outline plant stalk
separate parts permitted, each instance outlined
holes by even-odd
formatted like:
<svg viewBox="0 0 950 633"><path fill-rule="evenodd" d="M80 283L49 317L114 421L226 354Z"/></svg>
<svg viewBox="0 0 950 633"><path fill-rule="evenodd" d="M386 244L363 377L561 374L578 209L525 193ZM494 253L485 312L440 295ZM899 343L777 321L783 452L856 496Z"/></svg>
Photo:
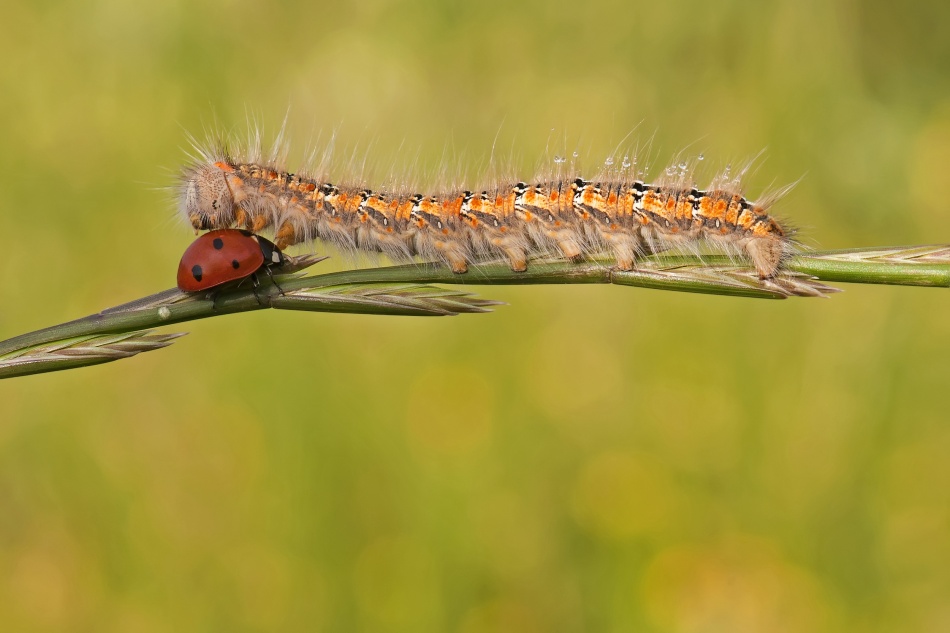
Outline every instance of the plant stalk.
<svg viewBox="0 0 950 633"><path fill-rule="evenodd" d="M604 284L755 298L783 299L792 296L827 296L839 290L822 283L826 281L856 283L950 287L950 245L934 245L802 252L783 264L783 273L771 280L761 280L747 266L726 256L656 255L641 259L635 271L617 271L606 262L591 261L579 264L561 261L533 262L528 272L513 272L503 263L480 266L461 276L438 264L412 264L336 272L313 276L279 277L275 282L252 288L235 288L200 294L185 294L176 289L163 291L86 317L22 335L0 342L0 378L108 362L166 346L178 335L152 335L151 328L205 318L269 308L306 311L413 316L445 316L489 311L497 302L480 299L466 292L446 289L431 284L466 285ZM297 271L320 260L311 256L291 258Z"/></svg>

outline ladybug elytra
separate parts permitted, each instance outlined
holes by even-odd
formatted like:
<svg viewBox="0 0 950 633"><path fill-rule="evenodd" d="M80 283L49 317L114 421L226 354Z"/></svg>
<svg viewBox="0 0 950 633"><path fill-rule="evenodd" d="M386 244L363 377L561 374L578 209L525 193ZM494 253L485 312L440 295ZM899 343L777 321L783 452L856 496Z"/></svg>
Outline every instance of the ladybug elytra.
<svg viewBox="0 0 950 633"><path fill-rule="evenodd" d="M234 229L221 229L210 231L200 236L187 248L180 261L177 276L177 284L179 289L185 292L198 292L210 289L229 282L251 277L263 269L266 270L283 265L286 259L280 250L269 240L244 230Z"/></svg>

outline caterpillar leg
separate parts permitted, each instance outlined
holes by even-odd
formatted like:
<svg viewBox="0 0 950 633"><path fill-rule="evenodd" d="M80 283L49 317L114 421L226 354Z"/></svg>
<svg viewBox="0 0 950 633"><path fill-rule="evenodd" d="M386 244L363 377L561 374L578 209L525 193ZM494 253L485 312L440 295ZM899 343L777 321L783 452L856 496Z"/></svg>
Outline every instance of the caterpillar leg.
<svg viewBox="0 0 950 633"><path fill-rule="evenodd" d="M275 234L274 242L278 249L282 250L298 242L297 233L293 225L289 222L284 222L278 229ZM261 219L261 215L257 218L255 218L254 226L258 225L256 221ZM252 232L259 232L256 230L252 229Z"/></svg>
<svg viewBox="0 0 950 633"><path fill-rule="evenodd" d="M449 256L448 261L453 273L460 274L465 274L468 270L468 263L464 258L454 257Z"/></svg>
<svg viewBox="0 0 950 633"><path fill-rule="evenodd" d="M752 260L760 279L768 279L775 276L785 252L785 243L781 238L769 236L749 239L744 246L746 251Z"/></svg>
<svg viewBox="0 0 950 633"><path fill-rule="evenodd" d="M270 225L269 219L264 215L260 215L253 216L241 207L237 207L234 216L234 225L238 228L248 230L253 233L260 233Z"/></svg>
<svg viewBox="0 0 950 633"><path fill-rule="evenodd" d="M235 211L234 220L234 226L241 229L249 230L251 227L251 218L243 208L238 207Z"/></svg>
<svg viewBox="0 0 950 633"><path fill-rule="evenodd" d="M583 253L577 241L571 238L562 239L557 242L557 245L563 256L573 262L580 262L583 258Z"/></svg>
<svg viewBox="0 0 950 633"><path fill-rule="evenodd" d="M443 259L450 267L454 274L462 274L468 272L468 260L463 249L453 242L443 242L434 242L433 245Z"/></svg>
<svg viewBox="0 0 950 633"><path fill-rule="evenodd" d="M637 254L640 250L640 243L638 239L632 235L612 233L614 234L602 234L605 239L610 246L616 262L617 269L624 271L630 271L634 270L634 264Z"/></svg>
<svg viewBox="0 0 950 633"><path fill-rule="evenodd" d="M513 272L525 272L527 269L527 257L525 252L523 249L515 248L509 248L504 251L510 267Z"/></svg>
<svg viewBox="0 0 950 633"><path fill-rule="evenodd" d="M527 270L527 256L528 248L524 240L516 237L506 236L502 237L498 236L493 236L487 241L507 259L509 266L513 272L523 272Z"/></svg>
<svg viewBox="0 0 950 633"><path fill-rule="evenodd" d="M251 232L255 233L259 233L269 226L270 226L270 221L265 215L259 215L254 218L250 228Z"/></svg>
<svg viewBox="0 0 950 633"><path fill-rule="evenodd" d="M634 270L635 254L635 249L623 243L616 243L612 245L617 269L624 271L630 271Z"/></svg>

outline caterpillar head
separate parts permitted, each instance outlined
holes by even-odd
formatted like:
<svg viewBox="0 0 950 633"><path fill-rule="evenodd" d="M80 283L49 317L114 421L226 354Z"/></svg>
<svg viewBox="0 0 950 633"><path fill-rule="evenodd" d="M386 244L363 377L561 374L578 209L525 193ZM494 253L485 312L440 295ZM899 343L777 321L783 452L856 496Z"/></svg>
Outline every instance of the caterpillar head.
<svg viewBox="0 0 950 633"><path fill-rule="evenodd" d="M186 174L182 189L180 208L183 215L196 231L229 227L234 221L234 197L227 181L227 170L216 164L205 164L194 167Z"/></svg>

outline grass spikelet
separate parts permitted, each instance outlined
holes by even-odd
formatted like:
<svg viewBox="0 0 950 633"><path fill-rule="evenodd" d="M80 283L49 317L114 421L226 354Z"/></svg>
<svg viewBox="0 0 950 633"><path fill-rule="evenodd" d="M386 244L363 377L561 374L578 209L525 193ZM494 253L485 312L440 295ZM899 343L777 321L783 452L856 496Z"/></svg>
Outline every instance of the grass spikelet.
<svg viewBox="0 0 950 633"><path fill-rule="evenodd" d="M83 336L65 339L19 350L0 356L0 378L56 371L111 362L169 346L178 338L188 333L184 332L163 334L154 334L152 329L115 334Z"/></svg>

